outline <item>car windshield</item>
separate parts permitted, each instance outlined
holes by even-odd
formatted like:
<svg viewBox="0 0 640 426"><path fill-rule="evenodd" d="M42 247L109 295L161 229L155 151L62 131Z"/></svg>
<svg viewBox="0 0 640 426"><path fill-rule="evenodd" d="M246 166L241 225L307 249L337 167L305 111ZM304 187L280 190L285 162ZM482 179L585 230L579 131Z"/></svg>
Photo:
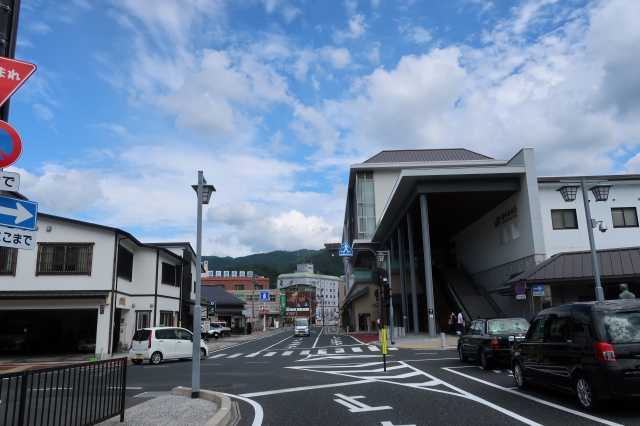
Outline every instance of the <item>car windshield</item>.
<svg viewBox="0 0 640 426"><path fill-rule="evenodd" d="M524 333L528 331L529 324L526 320L522 319L500 319L498 320L489 320L487 323L487 329L489 334L516 333Z"/></svg>
<svg viewBox="0 0 640 426"><path fill-rule="evenodd" d="M135 341L141 341L148 340L150 332L150 330L146 329L140 329L135 332L133 339Z"/></svg>
<svg viewBox="0 0 640 426"><path fill-rule="evenodd" d="M307 326L308 324L307 319L298 319L295 321L295 325L298 326Z"/></svg>
<svg viewBox="0 0 640 426"><path fill-rule="evenodd" d="M635 311L619 312L597 312L599 322L604 332L604 337L607 342L611 344L624 343L636 343L640 342L640 311Z"/></svg>
<svg viewBox="0 0 640 426"><path fill-rule="evenodd" d="M0 334L2 335L19 334L27 333L28 329L28 326L19 324L13 324L9 325L3 325L0 329Z"/></svg>

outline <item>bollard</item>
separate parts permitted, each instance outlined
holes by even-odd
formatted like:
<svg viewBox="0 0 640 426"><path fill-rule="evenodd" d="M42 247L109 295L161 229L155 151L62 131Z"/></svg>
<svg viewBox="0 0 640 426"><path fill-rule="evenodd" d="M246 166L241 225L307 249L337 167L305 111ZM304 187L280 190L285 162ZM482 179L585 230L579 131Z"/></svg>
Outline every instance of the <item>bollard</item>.
<svg viewBox="0 0 640 426"><path fill-rule="evenodd" d="M445 340L445 333L441 333L440 335L441 339L441 346L443 349L446 345Z"/></svg>

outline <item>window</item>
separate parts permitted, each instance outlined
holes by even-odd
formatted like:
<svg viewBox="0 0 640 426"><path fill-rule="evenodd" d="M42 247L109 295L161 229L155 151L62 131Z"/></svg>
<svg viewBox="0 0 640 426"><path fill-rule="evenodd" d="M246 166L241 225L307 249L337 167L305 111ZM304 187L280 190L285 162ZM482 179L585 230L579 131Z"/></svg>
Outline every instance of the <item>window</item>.
<svg viewBox="0 0 640 426"><path fill-rule="evenodd" d="M357 212L358 234L358 239L370 239L376 226L373 171L364 172L356 172L356 194Z"/></svg>
<svg viewBox="0 0 640 426"><path fill-rule="evenodd" d="M38 246L38 257L36 275L64 275L68 274L87 275L91 275L92 255L93 243L83 244L40 243Z"/></svg>
<svg viewBox="0 0 640 426"><path fill-rule="evenodd" d="M181 273L181 269L180 265L173 265L163 262L162 261L162 266L161 283L175 286L179 285Z"/></svg>
<svg viewBox="0 0 640 426"><path fill-rule="evenodd" d="M5 247L0 247L0 275L11 275L15 276L17 255L18 249Z"/></svg>
<svg viewBox="0 0 640 426"><path fill-rule="evenodd" d="M570 328L571 324L570 317L559 317L555 315L550 315L548 320L548 324L549 329L548 334L548 343L563 343L571 340L571 330Z"/></svg>
<svg viewBox="0 0 640 426"><path fill-rule="evenodd" d="M543 341L544 335L545 319L539 319L534 321L529 330L525 339L525 342L538 343L542 343Z"/></svg>
<svg viewBox="0 0 640 426"><path fill-rule="evenodd" d="M611 210L613 226L614 228L625 227L638 227L638 223L637 212L635 207L630 207L626 208L612 208Z"/></svg>
<svg viewBox="0 0 640 426"><path fill-rule="evenodd" d="M576 214L576 209L563 209L561 210L551 210L552 226L554 230L561 229L578 229Z"/></svg>
<svg viewBox="0 0 640 426"><path fill-rule="evenodd" d="M171 340L175 340L176 338L176 334L174 329L161 329L155 331L155 335L156 339Z"/></svg>
<svg viewBox="0 0 640 426"><path fill-rule="evenodd" d="M242 284L236 284L235 286L235 290L244 290L244 285Z"/></svg>
<svg viewBox="0 0 640 426"><path fill-rule="evenodd" d="M132 282L133 257L133 253L120 245L118 248L118 260L117 258L118 266L118 277L125 278Z"/></svg>
<svg viewBox="0 0 640 426"><path fill-rule="evenodd" d="M577 317L573 319L573 339L573 343L580 344L592 344L593 340L591 336L591 333L587 318L584 315L584 318Z"/></svg>
<svg viewBox="0 0 640 426"><path fill-rule="evenodd" d="M276 300L276 295L270 294L269 299L270 301L275 302Z"/></svg>
<svg viewBox="0 0 640 426"><path fill-rule="evenodd" d="M172 312L161 312L160 315L160 326L172 326L173 315Z"/></svg>
<svg viewBox="0 0 640 426"><path fill-rule="evenodd" d="M136 314L136 328L139 329L146 328L150 326L150 311L137 311Z"/></svg>

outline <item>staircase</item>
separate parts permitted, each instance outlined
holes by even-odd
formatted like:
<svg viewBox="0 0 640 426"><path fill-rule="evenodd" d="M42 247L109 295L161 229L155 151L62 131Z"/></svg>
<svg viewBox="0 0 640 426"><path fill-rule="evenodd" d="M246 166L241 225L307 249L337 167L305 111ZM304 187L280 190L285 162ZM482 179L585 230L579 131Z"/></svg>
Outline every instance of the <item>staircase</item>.
<svg viewBox="0 0 640 426"><path fill-rule="evenodd" d="M450 286L461 303L464 309L472 319L483 318L493 318L505 316L489 299L489 294L481 294L476 290L476 286L469 279L464 270L460 269L439 269L446 283Z"/></svg>

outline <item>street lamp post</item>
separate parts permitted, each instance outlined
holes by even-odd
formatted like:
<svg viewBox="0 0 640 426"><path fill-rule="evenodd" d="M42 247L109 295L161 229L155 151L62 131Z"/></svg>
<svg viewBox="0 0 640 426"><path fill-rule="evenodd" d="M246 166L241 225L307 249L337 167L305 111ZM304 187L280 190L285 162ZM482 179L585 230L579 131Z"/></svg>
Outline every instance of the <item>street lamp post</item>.
<svg viewBox="0 0 640 426"><path fill-rule="evenodd" d="M197 231L196 254L196 268L197 266L195 293L195 302L193 315L192 358L192 377L191 398L199 398L200 378L200 333L201 311L201 273L202 229L202 205L209 203L212 194L215 190L214 185L208 185L202 171L198 171L198 185L191 185L197 193Z"/></svg>
<svg viewBox="0 0 640 426"><path fill-rule="evenodd" d="M575 185L566 185L558 189L562 196L565 202L570 202L575 200L578 186L580 186L582 190L590 247L593 272L595 280L595 292L597 301L604 301L604 295L601 283L593 232L593 228L597 225L597 221L591 218L589 202L586 185L589 183L595 183L597 186L590 188L595 198L596 202L601 201L607 201L611 185L599 185L601 181L587 181L584 177L579 181L566 181L562 183L573 184ZM603 223L600 227L601 232L606 232L606 227Z"/></svg>

